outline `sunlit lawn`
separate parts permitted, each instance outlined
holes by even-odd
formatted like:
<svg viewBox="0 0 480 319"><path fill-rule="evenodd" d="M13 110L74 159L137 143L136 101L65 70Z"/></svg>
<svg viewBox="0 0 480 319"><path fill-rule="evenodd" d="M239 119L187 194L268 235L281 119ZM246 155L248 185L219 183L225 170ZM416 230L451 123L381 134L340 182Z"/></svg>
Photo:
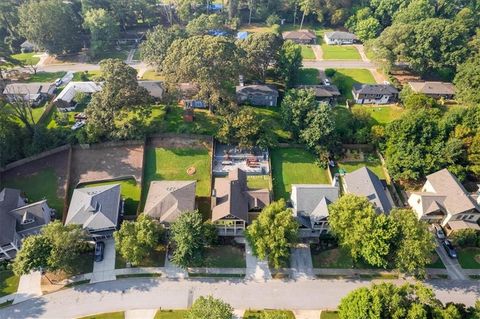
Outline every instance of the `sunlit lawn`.
<svg viewBox="0 0 480 319"><path fill-rule="evenodd" d="M93 315L85 317L79 318L77 319L124 319L125 317L125 316L124 312L115 312L111 313L105 313Z"/></svg>
<svg viewBox="0 0 480 319"><path fill-rule="evenodd" d="M301 45L301 52L303 59L308 60L315 60L316 58L315 54L311 46L307 45Z"/></svg>
<svg viewBox="0 0 480 319"><path fill-rule="evenodd" d="M405 109L399 106L393 105L384 106L362 105L357 105L352 108L354 109L356 108L365 110L370 113L371 116L375 123L381 125L385 125L401 117L405 110Z"/></svg>
<svg viewBox="0 0 480 319"><path fill-rule="evenodd" d="M271 187L271 183L269 175L248 175L247 178L247 184L248 188L253 189L270 189Z"/></svg>
<svg viewBox="0 0 480 319"><path fill-rule="evenodd" d="M329 45L325 43L322 44L323 58L326 60L361 60L361 57L358 51L354 46L346 45Z"/></svg>
<svg viewBox="0 0 480 319"><path fill-rule="evenodd" d="M466 248L460 248L457 253L458 255L458 260L463 269L480 269L480 248L476 247L468 247Z"/></svg>
<svg viewBox="0 0 480 319"><path fill-rule="evenodd" d="M332 79L333 84L335 84L339 89L343 96L349 99L352 99L352 89L354 84L360 83L375 84L376 82L371 72L367 69L336 69L336 72Z"/></svg>
<svg viewBox="0 0 480 319"><path fill-rule="evenodd" d="M25 81L30 83L37 82L42 82L53 83L56 79L61 78L67 73L63 71L58 71L60 72L38 72L35 74L33 74Z"/></svg>
<svg viewBox="0 0 480 319"><path fill-rule="evenodd" d="M188 310L158 310L156 314L154 319L184 319L186 316L188 312Z"/></svg>
<svg viewBox="0 0 480 319"><path fill-rule="evenodd" d="M185 122L183 118L183 108L178 106L172 106L169 110L165 115L165 120L163 130L167 132L180 133L196 134L215 135L217 131L218 127L218 119L214 115L210 114L208 110L195 109L194 114L195 118L193 122Z"/></svg>
<svg viewBox="0 0 480 319"><path fill-rule="evenodd" d="M102 71L100 70L89 70L91 71L75 72L72 81L94 81L98 80L101 76L102 75Z"/></svg>
<svg viewBox="0 0 480 319"><path fill-rule="evenodd" d="M15 275L12 271L8 270L4 270L6 271L0 271L0 297L11 294L16 292L18 287L19 281L19 277Z"/></svg>
<svg viewBox="0 0 480 319"><path fill-rule="evenodd" d="M35 56L42 53L30 52L28 53L20 53L11 55L11 59L12 58L19 61L21 64L30 65L36 65L40 60L41 59L37 56Z"/></svg>
<svg viewBox="0 0 480 319"><path fill-rule="evenodd" d="M259 319L264 318L262 314L265 313L273 313L277 314L282 317L280 318L291 319L295 319L295 317L292 311L286 310L247 310L244 314L244 319ZM271 318L276 318L272 316L271 316Z"/></svg>
<svg viewBox="0 0 480 319"><path fill-rule="evenodd" d="M155 70L147 70L142 76L142 80L164 80L164 77L156 72Z"/></svg>

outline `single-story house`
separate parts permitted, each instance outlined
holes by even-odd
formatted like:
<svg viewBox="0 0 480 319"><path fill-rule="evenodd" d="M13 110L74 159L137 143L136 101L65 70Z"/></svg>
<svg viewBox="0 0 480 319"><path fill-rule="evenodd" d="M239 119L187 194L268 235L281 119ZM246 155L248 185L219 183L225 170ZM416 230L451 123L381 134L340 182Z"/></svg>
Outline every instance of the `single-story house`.
<svg viewBox="0 0 480 319"><path fill-rule="evenodd" d="M420 192L412 192L408 200L409 204L417 215L418 219L431 223L436 223L440 224L445 228L448 235L455 231L460 229L471 228L479 230L478 220L480 219L480 209L478 204L467 192L457 178L446 169L443 169L432 174L428 175L425 183Z"/></svg>
<svg viewBox="0 0 480 319"><path fill-rule="evenodd" d="M162 100L165 89L162 81L138 81L139 86L145 88L149 93L151 97L157 100Z"/></svg>
<svg viewBox="0 0 480 319"><path fill-rule="evenodd" d="M58 95L54 100L54 102L58 102L58 106L59 110L64 111L69 111L75 109L75 105L72 103L77 93L83 93L91 95L102 90L102 83L99 83L91 81L86 81L84 82L69 82L65 87Z"/></svg>
<svg viewBox="0 0 480 319"><path fill-rule="evenodd" d="M144 209L144 213L151 217L156 219L160 222L169 225L175 221L182 213L195 210L195 199L196 181L153 181L150 185Z"/></svg>
<svg viewBox="0 0 480 319"><path fill-rule="evenodd" d="M443 98L449 100L454 99L455 95L455 88L453 84L446 82L441 82L428 81L424 82L408 82L408 84L413 91L417 93L422 93L432 98L437 99Z"/></svg>
<svg viewBox="0 0 480 319"><path fill-rule="evenodd" d="M320 102L326 103L332 106L336 104L337 98L342 95L341 94L337 87L334 85L297 85L296 88L299 89L310 89L314 91L316 100Z"/></svg>
<svg viewBox="0 0 480 319"><path fill-rule="evenodd" d="M22 53L30 52L39 51L39 47L35 44L26 40L20 46Z"/></svg>
<svg viewBox="0 0 480 319"><path fill-rule="evenodd" d="M70 204L65 222L66 225L71 224L75 224L82 225L83 229L87 230L90 235L94 240L111 237L113 233L119 225L120 218L123 214L123 202L121 199L120 185L118 184L79 188L74 190Z"/></svg>
<svg viewBox="0 0 480 319"><path fill-rule="evenodd" d="M267 85L246 85L244 86L236 86L236 96L238 104L244 104L248 103L254 106L277 106L277 101L279 94L277 89L271 86Z"/></svg>
<svg viewBox="0 0 480 319"><path fill-rule="evenodd" d="M46 200L39 201L34 203L27 204L25 199L21 195L21 191L16 189L4 188L0 193L0 260L6 260L14 258L20 248L23 238L35 234L39 233L43 226L49 223L53 214L53 210L49 207Z"/></svg>
<svg viewBox="0 0 480 319"><path fill-rule="evenodd" d="M216 178L211 200L212 214L212 221L217 227L220 236L238 236L243 235L246 225L257 216L262 209L270 204L271 199L269 189L250 190L247 186L247 176L246 172L238 168L229 172L228 176L224 178Z"/></svg>
<svg viewBox="0 0 480 319"><path fill-rule="evenodd" d="M324 38L325 42L329 45L350 45L355 43L359 40L358 39L356 35L348 32L340 31L330 31L332 32L327 32L324 34Z"/></svg>
<svg viewBox="0 0 480 319"><path fill-rule="evenodd" d="M298 44L316 44L317 40L317 37L314 31L303 29L303 30L291 31L287 31L282 33L282 36L285 41L290 40Z"/></svg>
<svg viewBox="0 0 480 319"><path fill-rule="evenodd" d="M328 206L339 198L339 187L334 185L322 184L292 184L291 201L293 208L293 214L300 226L299 233L299 237L307 239L318 239L320 236L329 232L328 215Z"/></svg>
<svg viewBox="0 0 480 319"><path fill-rule="evenodd" d="M398 100L399 92L395 87L389 84L354 84L353 87L352 92L355 103L360 104L387 104L396 102Z"/></svg>
<svg viewBox="0 0 480 319"><path fill-rule="evenodd" d="M56 87L54 83L11 83L7 84L3 92L9 102L17 101L20 99L30 102L33 106L37 106L45 99L54 94Z"/></svg>
<svg viewBox="0 0 480 319"><path fill-rule="evenodd" d="M202 109L207 107L207 104L203 101L194 98L196 97L196 96L199 92L199 88L197 84L193 83L178 83L177 88L180 94L180 104L184 106L186 108L200 108Z"/></svg>
<svg viewBox="0 0 480 319"><path fill-rule="evenodd" d="M387 194L387 189L385 184L367 167L362 167L350 173L345 174L343 186L345 193L366 197L369 201L374 206L377 213L384 213L388 214L392 209L392 204Z"/></svg>

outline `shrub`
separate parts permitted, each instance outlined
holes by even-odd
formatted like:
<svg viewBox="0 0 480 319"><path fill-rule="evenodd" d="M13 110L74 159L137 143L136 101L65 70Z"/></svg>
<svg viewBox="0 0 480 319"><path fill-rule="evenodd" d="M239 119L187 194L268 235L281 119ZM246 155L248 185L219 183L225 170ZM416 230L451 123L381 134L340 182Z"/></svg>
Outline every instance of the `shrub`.
<svg viewBox="0 0 480 319"><path fill-rule="evenodd" d="M462 247L472 247L477 246L477 248L480 244L480 233L477 231L473 229L463 229L454 233L452 237L454 244L459 246Z"/></svg>
<svg viewBox="0 0 480 319"><path fill-rule="evenodd" d="M335 75L336 71L335 69L334 69L329 68L325 69L325 75L328 77L333 77Z"/></svg>
<svg viewBox="0 0 480 319"><path fill-rule="evenodd" d="M279 24L280 20L280 17L276 14L272 14L266 18L266 24L269 26L273 26L275 24Z"/></svg>

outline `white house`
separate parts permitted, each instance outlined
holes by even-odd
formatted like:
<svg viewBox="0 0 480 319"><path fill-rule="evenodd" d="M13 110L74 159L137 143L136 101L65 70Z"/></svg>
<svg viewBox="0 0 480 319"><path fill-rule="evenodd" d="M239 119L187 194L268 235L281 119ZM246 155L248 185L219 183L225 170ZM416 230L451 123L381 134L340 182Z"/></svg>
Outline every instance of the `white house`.
<svg viewBox="0 0 480 319"><path fill-rule="evenodd" d="M356 104L387 104L396 102L398 100L399 92L394 86L387 84L354 84L352 90L352 94Z"/></svg>
<svg viewBox="0 0 480 319"><path fill-rule="evenodd" d="M325 32L324 37L325 42L329 45L349 45L353 44L358 41L358 40L357 36L353 34L348 32L338 31L334 31L330 32Z"/></svg>

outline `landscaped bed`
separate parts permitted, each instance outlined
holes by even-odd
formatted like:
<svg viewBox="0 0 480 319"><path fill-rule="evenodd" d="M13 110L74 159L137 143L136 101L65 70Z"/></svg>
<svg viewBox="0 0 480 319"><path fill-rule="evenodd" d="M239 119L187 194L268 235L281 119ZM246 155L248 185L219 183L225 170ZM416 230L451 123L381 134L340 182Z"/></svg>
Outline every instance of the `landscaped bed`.
<svg viewBox="0 0 480 319"><path fill-rule="evenodd" d="M19 277L14 274L13 271L9 270L4 270L6 271L0 271L0 297L15 293L17 290L19 282Z"/></svg>
<svg viewBox="0 0 480 319"><path fill-rule="evenodd" d="M458 260L462 268L467 269L480 269L480 248L476 247L465 247L467 248L462 248L458 249Z"/></svg>
<svg viewBox="0 0 480 319"><path fill-rule="evenodd" d="M295 319L295 317L292 311L286 310L246 310L244 314L244 319L260 319L262 318L262 314L266 312L273 312L278 314L288 319Z"/></svg>
<svg viewBox="0 0 480 319"><path fill-rule="evenodd" d="M352 99L352 89L354 84L363 83L372 84L376 83L375 79L372 74L368 69L335 69L336 72L332 78L332 82L337 86L342 94L345 98Z"/></svg>
<svg viewBox="0 0 480 319"><path fill-rule="evenodd" d="M361 56L357 49L353 46L347 45L332 45L322 44L323 58L326 60L361 60Z"/></svg>
<svg viewBox="0 0 480 319"><path fill-rule="evenodd" d="M274 197L277 199L283 198L287 200L290 198L291 186L293 184L330 184L330 180L328 176L328 171L315 164L316 159L314 155L302 148L279 148L272 150L271 155Z"/></svg>
<svg viewBox="0 0 480 319"><path fill-rule="evenodd" d="M226 268L246 268L245 253L245 248L238 245L217 245L215 246L207 247L205 251L204 258L203 267Z"/></svg>
<svg viewBox="0 0 480 319"><path fill-rule="evenodd" d="M339 317L338 312L334 311L322 311L321 314L320 319L339 319Z"/></svg>
<svg viewBox="0 0 480 319"><path fill-rule="evenodd" d="M139 264L133 267L163 267L165 264L166 253L166 249L165 245L159 245ZM127 261L116 251L115 268L118 269L126 268Z"/></svg>
<svg viewBox="0 0 480 319"><path fill-rule="evenodd" d="M155 319L184 319L188 312L188 310L158 310L154 318Z"/></svg>
<svg viewBox="0 0 480 319"><path fill-rule="evenodd" d="M372 118L375 122L375 124L385 125L401 117L405 110L404 108L397 106L393 105L385 106L377 106L365 105L363 106L359 105L355 105L352 109L360 108L369 112Z"/></svg>

